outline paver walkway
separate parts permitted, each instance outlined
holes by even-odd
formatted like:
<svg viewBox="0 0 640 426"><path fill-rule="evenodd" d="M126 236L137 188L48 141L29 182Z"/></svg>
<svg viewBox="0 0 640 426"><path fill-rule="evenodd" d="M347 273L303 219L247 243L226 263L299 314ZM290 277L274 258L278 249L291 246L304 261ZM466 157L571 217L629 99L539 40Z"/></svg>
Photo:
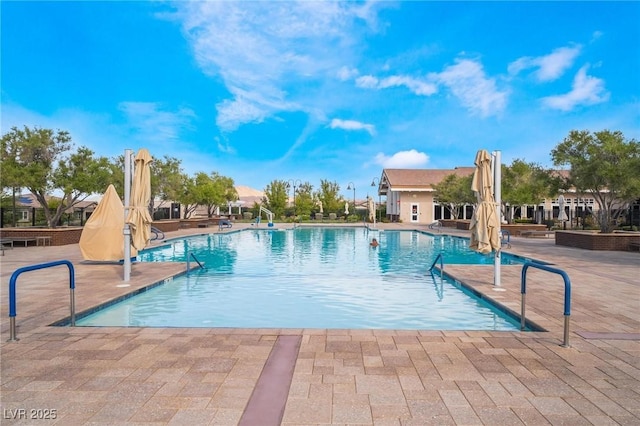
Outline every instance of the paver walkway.
<svg viewBox="0 0 640 426"><path fill-rule="evenodd" d="M122 287L122 266L83 264L77 246L14 248L1 257L1 424L137 424L234 425L255 418L245 412L249 401L266 397L262 377L275 377L268 361L280 335L300 338L285 405L280 408L282 425L336 424L417 425L617 424L640 425L640 257L639 253L594 252L554 246L553 239L512 238L512 252L552 263L569 274L573 288L570 348L561 347L563 332L563 283L559 277L531 269L527 281L527 317L546 328L549 332L516 332L268 329L226 329L49 327L50 323L69 315L68 270L60 267L26 273L18 279L17 318L17 342L7 342L9 331L7 291L10 274L21 266L61 259L71 259L76 269L76 304L79 311L184 271L183 264L134 264L129 287ZM465 266L445 265L445 272L519 313L520 309L520 268L502 266L502 292L492 288L492 266Z"/></svg>

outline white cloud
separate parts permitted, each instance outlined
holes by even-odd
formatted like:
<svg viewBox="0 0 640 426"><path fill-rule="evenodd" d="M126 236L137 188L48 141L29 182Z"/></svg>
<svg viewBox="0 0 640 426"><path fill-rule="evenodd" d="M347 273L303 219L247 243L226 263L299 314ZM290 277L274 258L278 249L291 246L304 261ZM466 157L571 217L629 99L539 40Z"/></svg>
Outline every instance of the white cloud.
<svg viewBox="0 0 640 426"><path fill-rule="evenodd" d="M428 155L422 152L418 152L415 148L407 151L399 151L389 157L382 153L378 153L373 161L384 168L401 168L408 169L425 167L429 160Z"/></svg>
<svg viewBox="0 0 640 426"><path fill-rule="evenodd" d="M352 58L353 48L359 41L356 23L364 21L369 27L377 25L376 11L384 5L349 2L249 2L214 1L210 2L177 2L178 17L191 44L198 64L206 73L221 79L231 96L217 105L217 124L224 131L232 131L242 124L261 121L282 111L309 111L323 102L314 98L311 89L294 94L293 83L321 82L327 75L350 76L356 71L347 67L336 73Z"/></svg>
<svg viewBox="0 0 640 426"><path fill-rule="evenodd" d="M451 91L461 102L464 106L473 112L478 113L483 117L497 114L503 111L506 105L508 93L497 89L495 79L487 78L483 69L482 65L475 61L464 59L458 60L456 64L448 67L440 73L434 73L429 76L434 80L441 83L448 87Z"/></svg>
<svg viewBox="0 0 640 426"><path fill-rule="evenodd" d="M374 89L378 88L379 84L379 79L373 76L369 75L365 75L365 76L358 77L356 80L356 86L359 87L363 88Z"/></svg>
<svg viewBox="0 0 640 426"><path fill-rule="evenodd" d="M375 135L375 127L370 124L366 124L358 121L350 120L332 119L330 126L333 129L339 128L340 129L352 131L362 130L366 130L370 135Z"/></svg>
<svg viewBox="0 0 640 426"><path fill-rule="evenodd" d="M556 80L563 75L565 71L571 67L581 52L583 46L578 45L571 47L563 47L555 49L548 55L537 57L522 57L513 62L508 65L508 71L511 75L515 75L528 68L537 68L534 74L537 80L543 82Z"/></svg>
<svg viewBox="0 0 640 426"><path fill-rule="evenodd" d="M399 87L403 86L410 90L413 93L420 96L429 96L437 92L437 85L430 82L416 79L412 77L399 75L391 76L381 79L369 75L359 77L356 81L357 87L372 89L384 89L394 87Z"/></svg>
<svg viewBox="0 0 640 426"><path fill-rule="evenodd" d="M568 94L546 97L542 99L543 104L550 108L564 111L568 111L579 105L591 105L606 102L609 98L609 93L605 88L604 80L586 74L589 65L584 65L578 72L574 78L571 91Z"/></svg>
<svg viewBox="0 0 640 426"><path fill-rule="evenodd" d="M354 68L350 68L346 66L342 66L338 71L337 76L341 81L347 81L352 79L359 75L358 69Z"/></svg>
<svg viewBox="0 0 640 426"><path fill-rule="evenodd" d="M130 126L140 135L143 140L161 141L174 140L179 138L179 134L186 128L191 128L191 122L196 115L190 108L180 108L175 111L171 111L163 110L163 106L159 103L143 102L122 102L117 106L125 115Z"/></svg>

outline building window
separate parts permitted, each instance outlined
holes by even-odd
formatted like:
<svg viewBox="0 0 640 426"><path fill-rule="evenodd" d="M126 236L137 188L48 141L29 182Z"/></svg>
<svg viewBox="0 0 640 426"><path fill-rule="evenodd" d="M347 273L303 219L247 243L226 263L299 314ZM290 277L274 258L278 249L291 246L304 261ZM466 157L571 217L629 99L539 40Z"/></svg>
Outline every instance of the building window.
<svg viewBox="0 0 640 426"><path fill-rule="evenodd" d="M28 211L24 210L20 211L20 216L19 220L24 221L28 221L29 219L29 215Z"/></svg>

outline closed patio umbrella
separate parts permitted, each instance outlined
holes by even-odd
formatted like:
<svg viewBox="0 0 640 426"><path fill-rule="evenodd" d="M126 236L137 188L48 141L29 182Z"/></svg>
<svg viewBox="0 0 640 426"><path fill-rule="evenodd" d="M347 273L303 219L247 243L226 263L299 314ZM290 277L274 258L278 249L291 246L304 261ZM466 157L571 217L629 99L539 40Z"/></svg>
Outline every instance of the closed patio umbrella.
<svg viewBox="0 0 640 426"><path fill-rule="evenodd" d="M471 235L470 244L470 248L475 251L485 254L500 250L500 242L499 233L500 225L496 210L496 203L493 194L493 177L491 167L491 158L486 150L478 150L475 161L476 168L474 172L471 189L475 192L478 198L478 203L472 217L470 227Z"/></svg>
<svg viewBox="0 0 640 426"><path fill-rule="evenodd" d="M131 231L131 243L136 249L141 250L147 245L150 239L152 219L148 210L151 196L150 175L150 165L152 158L147 149L140 149L137 154L135 160L134 178L131 189L131 198L129 211L126 222L129 224Z"/></svg>
<svg viewBox="0 0 640 426"><path fill-rule="evenodd" d="M559 211L558 220L562 222L569 220L565 211L565 199L563 195L560 195L558 199Z"/></svg>

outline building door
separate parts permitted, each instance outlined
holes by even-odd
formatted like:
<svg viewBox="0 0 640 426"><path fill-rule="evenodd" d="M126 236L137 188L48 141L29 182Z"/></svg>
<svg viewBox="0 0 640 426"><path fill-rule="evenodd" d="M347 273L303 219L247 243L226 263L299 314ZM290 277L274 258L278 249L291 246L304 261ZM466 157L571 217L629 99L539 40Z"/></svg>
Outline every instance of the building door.
<svg viewBox="0 0 640 426"><path fill-rule="evenodd" d="M411 222L418 222L419 220L419 204L411 204Z"/></svg>

